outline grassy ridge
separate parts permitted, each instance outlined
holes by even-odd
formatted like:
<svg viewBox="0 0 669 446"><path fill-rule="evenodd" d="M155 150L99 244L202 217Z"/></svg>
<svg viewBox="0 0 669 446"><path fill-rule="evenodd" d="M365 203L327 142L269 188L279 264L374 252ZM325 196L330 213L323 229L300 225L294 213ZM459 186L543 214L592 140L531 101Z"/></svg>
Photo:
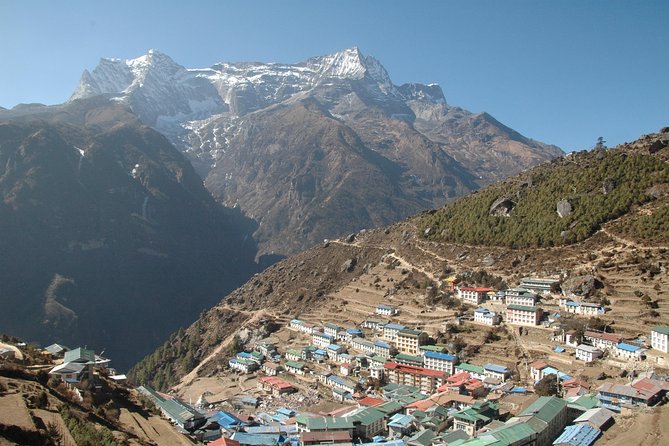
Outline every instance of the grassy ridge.
<svg viewBox="0 0 669 446"><path fill-rule="evenodd" d="M449 204L432 214L419 217L419 226L428 239L445 242L514 247L546 247L579 242L590 236L600 228L602 224L625 214L635 205L642 204L654 198L646 191L653 185L669 183L669 164L654 156L611 149L575 153L540 166L511 179L491 186ZM490 206L504 196L516 204L507 217L490 215ZM562 218L557 215L556 206L559 200L567 200L573 207L572 213Z"/></svg>

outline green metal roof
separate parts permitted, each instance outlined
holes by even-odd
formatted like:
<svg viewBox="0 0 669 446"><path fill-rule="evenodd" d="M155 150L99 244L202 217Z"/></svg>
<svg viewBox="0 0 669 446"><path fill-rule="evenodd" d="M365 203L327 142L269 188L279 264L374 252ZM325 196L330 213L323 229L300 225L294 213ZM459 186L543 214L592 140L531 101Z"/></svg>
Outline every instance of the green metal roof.
<svg viewBox="0 0 669 446"><path fill-rule="evenodd" d="M374 407L374 408L386 414L399 411L403 408L403 406L397 402L393 401L390 401Z"/></svg>
<svg viewBox="0 0 669 446"><path fill-rule="evenodd" d="M65 352L64 357L64 363L71 362L87 363L88 362L95 362L95 354L93 350L90 350L79 347L79 348Z"/></svg>
<svg viewBox="0 0 669 446"><path fill-rule="evenodd" d="M313 417L315 418L298 419L298 421L306 425L309 430L322 430L353 429L354 427L353 420L342 417Z"/></svg>
<svg viewBox="0 0 669 446"><path fill-rule="evenodd" d="M484 368L481 366L479 366L463 362L455 366L457 368L464 371L480 374L484 374Z"/></svg>
<svg viewBox="0 0 669 446"><path fill-rule="evenodd" d="M403 361L413 363L422 364L424 361L422 357L410 355L402 353L400 353L395 356L396 361Z"/></svg>
<svg viewBox="0 0 669 446"><path fill-rule="evenodd" d="M597 398L585 395L582 395L571 403L572 404L582 407L586 409L591 409L597 407L599 401Z"/></svg>
<svg viewBox="0 0 669 446"><path fill-rule="evenodd" d="M418 348L422 351L429 351L441 353L446 352L446 347L442 345L443 346L433 345L423 345Z"/></svg>
<svg viewBox="0 0 669 446"><path fill-rule="evenodd" d="M370 425L379 420L385 418L385 413L375 408L369 407L349 417L355 421L359 421L362 425L366 426Z"/></svg>
<svg viewBox="0 0 669 446"><path fill-rule="evenodd" d="M299 369L301 369L305 367L305 364L300 362L290 361L289 361L285 363L285 366L288 367Z"/></svg>
<svg viewBox="0 0 669 446"><path fill-rule="evenodd" d="M539 307L533 307L529 306L517 305L513 304L515 305L508 305L507 308L508 309L526 311L533 312L537 312L539 309Z"/></svg>
<svg viewBox="0 0 669 446"><path fill-rule="evenodd" d="M494 431L489 432L487 436L489 435L502 442L504 442L499 444L513 444L529 437L531 437L537 434L527 423L518 422L516 423L509 424L504 427ZM496 443L490 443L496 445Z"/></svg>
<svg viewBox="0 0 669 446"><path fill-rule="evenodd" d="M554 396L550 397L542 396L533 403L524 411L519 416L536 416L540 419L546 422L549 422L555 418L562 409L566 407L567 403L563 399Z"/></svg>
<svg viewBox="0 0 669 446"><path fill-rule="evenodd" d="M406 329L399 330L398 335L400 334L402 335L414 337L418 337L425 332L422 331L413 329L405 328Z"/></svg>
<svg viewBox="0 0 669 446"><path fill-rule="evenodd" d="M657 326L656 326L652 328L652 331L654 331L662 334L669 335L669 327Z"/></svg>

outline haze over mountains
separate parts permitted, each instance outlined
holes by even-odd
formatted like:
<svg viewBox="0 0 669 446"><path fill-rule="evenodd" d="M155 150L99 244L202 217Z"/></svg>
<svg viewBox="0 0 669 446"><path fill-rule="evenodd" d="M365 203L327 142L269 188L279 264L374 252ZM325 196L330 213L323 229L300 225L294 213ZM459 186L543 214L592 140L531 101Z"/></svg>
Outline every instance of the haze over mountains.
<svg viewBox="0 0 669 446"><path fill-rule="evenodd" d="M146 123L166 135L192 162L213 196L228 206L239 206L243 213L257 221L259 226L254 235L263 253L294 254L324 239L362 228L388 224L427 208L437 207L452 198L562 154L559 149L527 138L504 126L486 113L475 114L448 104L439 85L406 84L397 87L379 61L353 47L331 55L315 57L297 64L251 63L220 63L206 69L186 69L155 49L134 60L105 59L91 72L85 71L71 100L105 94L129 106Z"/></svg>

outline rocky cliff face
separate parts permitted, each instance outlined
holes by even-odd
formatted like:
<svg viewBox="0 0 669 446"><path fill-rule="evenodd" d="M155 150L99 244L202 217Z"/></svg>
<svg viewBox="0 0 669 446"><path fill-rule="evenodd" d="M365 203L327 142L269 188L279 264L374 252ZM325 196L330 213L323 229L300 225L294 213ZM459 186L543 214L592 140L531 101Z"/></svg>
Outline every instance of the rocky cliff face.
<svg viewBox="0 0 669 446"><path fill-rule="evenodd" d="M259 221L257 236L262 252L295 253L319 240L371 225L388 224L422 209L441 206L446 200L560 155L560 149L525 138L484 113L478 115L448 104L439 85L408 84L396 87L380 62L352 47L338 53L312 58L297 64L221 63L206 69L186 69L154 49L136 60L103 60L91 73L85 72L72 99L104 94L130 106L143 121L162 132L187 155L213 195L224 204L238 206L241 211ZM336 154L351 161L335 163L324 154ZM349 196L353 202L345 204L335 196ZM327 220L327 228L313 222ZM305 193L297 202L295 195ZM346 169L335 174L334 169Z"/></svg>
<svg viewBox="0 0 669 446"><path fill-rule="evenodd" d="M30 112L1 112L0 117L0 209L1 233L0 294L3 304L0 320L3 329L31 340L75 345L84 340L98 350L106 349L120 368L128 365L153 348L173 330L193 320L199 313L254 273L256 248L250 236L255 227L237 212L223 208L214 201L187 160L162 135L139 122L127 109L103 99L77 100L63 107L36 107Z"/></svg>

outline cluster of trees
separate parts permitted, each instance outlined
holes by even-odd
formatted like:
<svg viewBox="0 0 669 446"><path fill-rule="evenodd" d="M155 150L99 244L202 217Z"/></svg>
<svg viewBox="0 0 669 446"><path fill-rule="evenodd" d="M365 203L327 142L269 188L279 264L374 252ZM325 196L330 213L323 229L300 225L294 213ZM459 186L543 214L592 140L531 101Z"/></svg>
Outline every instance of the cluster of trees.
<svg viewBox="0 0 669 446"><path fill-rule="evenodd" d="M471 271L462 273L456 277L461 281L473 285L495 288L496 289L504 289L508 288L507 284L502 277L491 274L484 270L479 270L475 271Z"/></svg>
<svg viewBox="0 0 669 446"><path fill-rule="evenodd" d="M82 446L122 446L127 444L116 439L108 428L102 426L98 428L93 424L76 416L69 408L65 405L60 408L60 413L66 425L77 445Z"/></svg>
<svg viewBox="0 0 669 446"><path fill-rule="evenodd" d="M422 233L433 240L471 244L517 247L546 247L579 242L590 236L600 228L601 224L627 213L632 206L653 199L646 192L651 186L669 182L669 165L654 156L637 154L629 154L613 150L598 150L591 152L577 153L536 168L514 179L493 185L450 203L433 214L422 215L419 224ZM490 215L490 207L499 199L505 197L515 204L507 216ZM572 205L572 213L561 218L557 215L556 207L559 200L566 200Z"/></svg>
<svg viewBox="0 0 669 446"><path fill-rule="evenodd" d="M620 223L617 228L624 237L648 244L656 244L669 243L669 205L664 205L649 215L642 215Z"/></svg>
<svg viewBox="0 0 669 446"><path fill-rule="evenodd" d="M198 364L197 352L201 342L201 333L199 319L190 330L187 337L183 328L171 335L165 343L133 367L128 374L130 379L137 384L146 384L158 390L165 390L178 382L180 377Z"/></svg>

